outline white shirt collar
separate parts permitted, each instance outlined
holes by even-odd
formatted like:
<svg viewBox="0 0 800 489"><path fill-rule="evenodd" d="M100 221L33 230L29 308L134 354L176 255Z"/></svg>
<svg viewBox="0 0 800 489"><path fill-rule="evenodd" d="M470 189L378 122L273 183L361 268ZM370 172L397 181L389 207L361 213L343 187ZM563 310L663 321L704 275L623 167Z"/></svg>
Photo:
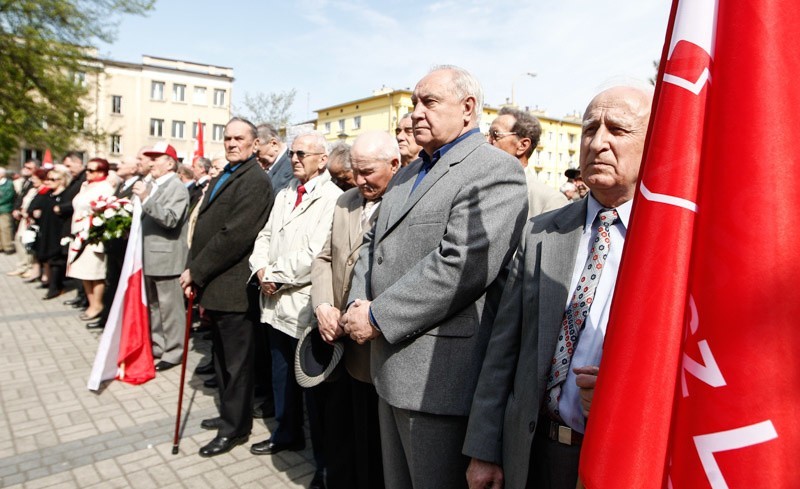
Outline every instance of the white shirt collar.
<svg viewBox="0 0 800 489"><path fill-rule="evenodd" d="M596 200L590 192L587 197L588 201L588 205L584 230L587 230L591 228L599 212L605 207ZM626 229L628 228L628 224L632 207L632 199L615 208L619 216L619 220Z"/></svg>

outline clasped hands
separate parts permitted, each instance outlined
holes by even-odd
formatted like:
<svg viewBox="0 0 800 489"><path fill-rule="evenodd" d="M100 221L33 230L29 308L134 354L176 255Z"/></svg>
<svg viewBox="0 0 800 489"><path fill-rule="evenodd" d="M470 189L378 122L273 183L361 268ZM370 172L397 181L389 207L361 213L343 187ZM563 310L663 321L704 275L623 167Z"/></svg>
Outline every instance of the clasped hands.
<svg viewBox="0 0 800 489"><path fill-rule="evenodd" d="M332 343L339 337L346 335L359 344L363 344L379 336L381 332L369 322L369 311L370 301L356 299L344 314L336 308L329 304L320 304L316 309L316 313L322 338L328 343Z"/></svg>

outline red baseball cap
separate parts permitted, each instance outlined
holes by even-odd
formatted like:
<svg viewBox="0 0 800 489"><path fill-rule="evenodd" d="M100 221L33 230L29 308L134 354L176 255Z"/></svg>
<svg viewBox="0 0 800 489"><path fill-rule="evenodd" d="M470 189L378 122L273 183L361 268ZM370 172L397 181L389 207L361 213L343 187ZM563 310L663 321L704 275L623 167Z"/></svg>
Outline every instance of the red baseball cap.
<svg viewBox="0 0 800 489"><path fill-rule="evenodd" d="M166 155L170 157L177 162L178 158L176 150L170 145L163 141L160 141L154 145L151 151L144 152L143 154L149 157L158 157L162 155Z"/></svg>

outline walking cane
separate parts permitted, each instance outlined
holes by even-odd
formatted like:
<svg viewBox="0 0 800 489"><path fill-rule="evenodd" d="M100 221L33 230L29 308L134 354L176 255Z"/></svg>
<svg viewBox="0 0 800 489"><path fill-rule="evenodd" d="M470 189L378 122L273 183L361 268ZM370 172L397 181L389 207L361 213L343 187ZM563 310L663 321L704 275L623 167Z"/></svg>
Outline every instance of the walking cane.
<svg viewBox="0 0 800 489"><path fill-rule="evenodd" d="M179 453L179 438L181 419L182 405L184 390L184 385L189 345L189 339L192 322L192 311L195 294L193 289L189 293L188 302L184 342L184 348L181 363L181 371L178 401L175 428L173 440L172 454L175 455Z"/></svg>

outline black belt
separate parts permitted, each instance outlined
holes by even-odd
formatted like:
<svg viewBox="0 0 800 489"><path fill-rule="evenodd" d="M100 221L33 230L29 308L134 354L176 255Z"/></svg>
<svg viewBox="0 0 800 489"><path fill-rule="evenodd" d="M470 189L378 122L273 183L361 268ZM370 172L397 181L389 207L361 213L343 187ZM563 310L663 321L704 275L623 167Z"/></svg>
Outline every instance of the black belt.
<svg viewBox="0 0 800 489"><path fill-rule="evenodd" d="M561 424L546 417L540 417L539 421L540 427L539 432L545 435L548 439L570 446L577 446L581 445L584 437L584 435L576 431L565 425Z"/></svg>

